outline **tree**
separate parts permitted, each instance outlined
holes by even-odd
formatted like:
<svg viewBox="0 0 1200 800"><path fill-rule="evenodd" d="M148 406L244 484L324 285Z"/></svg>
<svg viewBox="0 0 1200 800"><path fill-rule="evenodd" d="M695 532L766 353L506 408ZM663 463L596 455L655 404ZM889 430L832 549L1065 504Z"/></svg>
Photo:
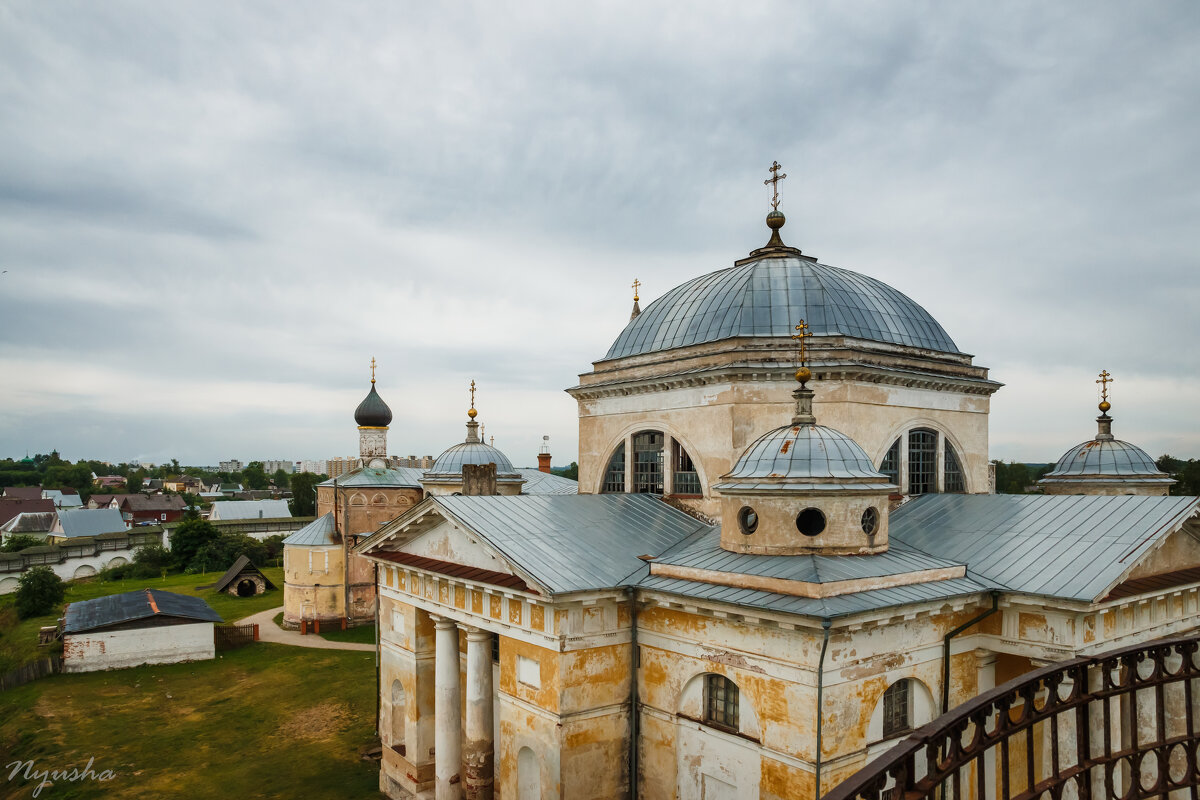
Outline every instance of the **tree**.
<svg viewBox="0 0 1200 800"><path fill-rule="evenodd" d="M142 490L143 482L143 475L139 472L128 476L127 481L127 491L130 493L138 493Z"/></svg>
<svg viewBox="0 0 1200 800"><path fill-rule="evenodd" d="M56 610L61 604L65 596L65 583L47 566L37 566L22 574L18 584L16 600L17 613L23 619L48 614Z"/></svg>
<svg viewBox="0 0 1200 800"><path fill-rule="evenodd" d="M268 488L269 481L261 463L256 461L250 463L243 471L243 477L248 488L253 489L264 489Z"/></svg>
<svg viewBox="0 0 1200 800"><path fill-rule="evenodd" d="M246 555L254 564L265 564L268 559L268 549L265 543L252 537L242 534L227 533L218 536L201 547L192 560L190 567L193 571L202 572L223 571L229 568L241 555Z"/></svg>
<svg viewBox="0 0 1200 800"><path fill-rule="evenodd" d="M563 468L551 469L552 473L571 480L578 480L578 462L573 462L567 467Z"/></svg>
<svg viewBox="0 0 1200 800"><path fill-rule="evenodd" d="M277 487L281 488L289 484L288 474L281 468L275 471L271 477L272 483Z"/></svg>
<svg viewBox="0 0 1200 800"><path fill-rule="evenodd" d="M323 480L324 476L306 472L291 475L289 483L292 498L289 502L289 508L293 516L300 517L316 516L316 486Z"/></svg>
<svg viewBox="0 0 1200 800"><path fill-rule="evenodd" d="M17 534L9 537L0 548L0 552L10 553L17 552L26 548L42 545L44 542L32 536Z"/></svg>
<svg viewBox="0 0 1200 800"><path fill-rule="evenodd" d="M210 523L197 517L184 520L172 533L170 539L171 552L176 564L182 568L187 568L191 565L197 554L205 545L217 539L218 535L216 528Z"/></svg>

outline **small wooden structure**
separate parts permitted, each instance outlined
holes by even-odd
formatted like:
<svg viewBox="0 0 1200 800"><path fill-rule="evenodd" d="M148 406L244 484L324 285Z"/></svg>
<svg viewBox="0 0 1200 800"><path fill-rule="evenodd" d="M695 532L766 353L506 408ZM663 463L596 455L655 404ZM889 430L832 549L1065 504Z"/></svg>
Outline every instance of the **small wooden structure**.
<svg viewBox="0 0 1200 800"><path fill-rule="evenodd" d="M264 593L276 588L256 566L252 564L247 556L241 555L214 586L215 590L219 592L223 591L235 596L246 597Z"/></svg>

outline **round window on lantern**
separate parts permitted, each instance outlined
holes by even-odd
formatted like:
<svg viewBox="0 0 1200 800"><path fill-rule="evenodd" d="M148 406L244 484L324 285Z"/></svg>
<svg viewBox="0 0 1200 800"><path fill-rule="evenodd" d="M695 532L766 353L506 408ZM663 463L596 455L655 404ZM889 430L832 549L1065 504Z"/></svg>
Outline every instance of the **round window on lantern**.
<svg viewBox="0 0 1200 800"><path fill-rule="evenodd" d="M738 514L738 522L741 532L746 535L751 535L756 531L758 523L758 515L750 506L743 506Z"/></svg>
<svg viewBox="0 0 1200 800"><path fill-rule="evenodd" d="M861 524L863 532L868 535L874 535L878 527L879 519L878 510L874 507L869 507L862 513Z"/></svg>
<svg viewBox="0 0 1200 800"><path fill-rule="evenodd" d="M825 529L826 523L825 515L818 508L809 508L802 511L797 517L796 522L797 528L803 535L810 536L815 536L821 533Z"/></svg>

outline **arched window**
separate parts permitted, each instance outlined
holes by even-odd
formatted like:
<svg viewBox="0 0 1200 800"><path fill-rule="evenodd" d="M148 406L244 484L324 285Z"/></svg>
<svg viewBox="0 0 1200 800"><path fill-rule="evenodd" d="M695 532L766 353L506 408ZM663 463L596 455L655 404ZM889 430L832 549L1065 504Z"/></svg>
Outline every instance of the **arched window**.
<svg viewBox="0 0 1200 800"><path fill-rule="evenodd" d="M966 489L962 470L958 459L948 440L944 444L944 491L948 493L964 493Z"/></svg>
<svg viewBox="0 0 1200 800"><path fill-rule="evenodd" d="M518 796L519 800L541 800L540 781L540 767L538 759L530 747L522 747L518 753L517 770Z"/></svg>
<svg viewBox="0 0 1200 800"><path fill-rule="evenodd" d="M672 459L673 471L672 492L676 495L703 495L703 490L695 466L690 456L681 444L673 440L673 446L674 454Z"/></svg>
<svg viewBox="0 0 1200 800"><path fill-rule="evenodd" d="M659 431L643 431L633 437L634 460L631 493L640 493L663 494L663 452L664 434Z"/></svg>
<svg viewBox="0 0 1200 800"><path fill-rule="evenodd" d="M899 484L900 461L900 448L901 442L898 438L888 450L880 464L879 471L888 476L890 481L894 484Z"/></svg>
<svg viewBox="0 0 1200 800"><path fill-rule="evenodd" d="M735 732L739 730L739 717L740 693L736 684L724 676L717 674L709 674L705 676L704 695L704 720L705 724Z"/></svg>
<svg viewBox="0 0 1200 800"><path fill-rule="evenodd" d="M937 445L938 435L936 431L924 429L913 429L908 436L908 453L909 495L919 495L937 491Z"/></svg>
<svg viewBox="0 0 1200 800"><path fill-rule="evenodd" d="M405 755L405 728L406 706L406 695L399 679L393 681L391 689L391 718L392 746L400 755Z"/></svg>
<svg viewBox="0 0 1200 800"><path fill-rule="evenodd" d="M883 735L885 739L899 736L912 730L912 696L909 679L903 679L890 686L885 692L883 698Z"/></svg>
<svg viewBox="0 0 1200 800"><path fill-rule="evenodd" d="M607 467L600 493L623 493L625 489L625 444L621 443L614 452Z"/></svg>

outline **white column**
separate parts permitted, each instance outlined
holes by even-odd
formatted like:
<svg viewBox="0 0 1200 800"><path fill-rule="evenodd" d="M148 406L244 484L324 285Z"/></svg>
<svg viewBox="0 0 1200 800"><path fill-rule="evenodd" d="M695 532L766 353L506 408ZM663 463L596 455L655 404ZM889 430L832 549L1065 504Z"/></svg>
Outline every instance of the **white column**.
<svg viewBox="0 0 1200 800"><path fill-rule="evenodd" d="M460 667L458 629L454 621L441 617L430 615L435 624L435 800L462 800L461 772L461 730Z"/></svg>
<svg viewBox="0 0 1200 800"><path fill-rule="evenodd" d="M494 777L494 743L493 720L494 698L492 674L492 634L481 629L467 628L466 719L466 731L464 752L465 784L465 796L470 800L492 800Z"/></svg>
<svg viewBox="0 0 1200 800"><path fill-rule="evenodd" d="M674 438L664 432L663 457L663 491L664 497L674 494L673 477L674 467L676 456L675 452L677 444Z"/></svg>
<svg viewBox="0 0 1200 800"><path fill-rule="evenodd" d="M995 678L996 653L983 649L975 649L977 676L977 694L982 694L996 687ZM984 769L984 797L977 800L995 800L997 793L997 782L996 763L997 747L992 747L986 750L978 767Z"/></svg>
<svg viewBox="0 0 1200 800"><path fill-rule="evenodd" d="M625 492L631 494L633 485L633 460L634 456L633 449L633 434L628 434L625 440Z"/></svg>

